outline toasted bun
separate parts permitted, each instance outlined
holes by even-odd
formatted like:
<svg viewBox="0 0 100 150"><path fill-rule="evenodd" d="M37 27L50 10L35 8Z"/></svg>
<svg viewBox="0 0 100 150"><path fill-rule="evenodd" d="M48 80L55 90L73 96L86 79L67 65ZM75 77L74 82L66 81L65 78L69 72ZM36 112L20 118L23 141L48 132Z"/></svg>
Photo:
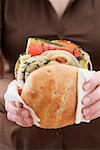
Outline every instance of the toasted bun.
<svg viewBox="0 0 100 150"><path fill-rule="evenodd" d="M77 84L78 68L76 67L66 65L62 64L57 64L59 65L55 65L45 66L40 68L32 72L27 79L23 88L21 96L26 104L33 109L36 114L40 119L40 127L43 128L47 129L54 128L60 128L69 125L74 124L75 122L76 107L77 101Z"/></svg>

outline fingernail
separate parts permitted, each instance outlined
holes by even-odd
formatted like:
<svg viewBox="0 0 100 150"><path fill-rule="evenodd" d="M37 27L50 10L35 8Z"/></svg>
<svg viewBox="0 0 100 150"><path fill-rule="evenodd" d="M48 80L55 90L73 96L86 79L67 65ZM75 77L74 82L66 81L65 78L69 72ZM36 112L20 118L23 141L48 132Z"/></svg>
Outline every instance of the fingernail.
<svg viewBox="0 0 100 150"><path fill-rule="evenodd" d="M90 116L88 115L83 117L86 119L84 120L90 120Z"/></svg>
<svg viewBox="0 0 100 150"><path fill-rule="evenodd" d="M19 102L15 102L15 104L18 108L22 108L23 106L23 104Z"/></svg>
<svg viewBox="0 0 100 150"><path fill-rule="evenodd" d="M83 87L85 91L86 90L89 90L90 88L90 83L85 83Z"/></svg>
<svg viewBox="0 0 100 150"><path fill-rule="evenodd" d="M98 85L100 85L100 80L98 80Z"/></svg>
<svg viewBox="0 0 100 150"><path fill-rule="evenodd" d="M85 109L85 115L90 113L90 109Z"/></svg>
<svg viewBox="0 0 100 150"><path fill-rule="evenodd" d="M20 103L16 106L19 108L22 108L23 106L24 105Z"/></svg>
<svg viewBox="0 0 100 150"><path fill-rule="evenodd" d="M87 97L83 99L83 104L87 105L88 103L89 105L90 99Z"/></svg>
<svg viewBox="0 0 100 150"><path fill-rule="evenodd" d="M33 122L32 118L28 118L26 119L24 118L25 123L29 124L33 124Z"/></svg>

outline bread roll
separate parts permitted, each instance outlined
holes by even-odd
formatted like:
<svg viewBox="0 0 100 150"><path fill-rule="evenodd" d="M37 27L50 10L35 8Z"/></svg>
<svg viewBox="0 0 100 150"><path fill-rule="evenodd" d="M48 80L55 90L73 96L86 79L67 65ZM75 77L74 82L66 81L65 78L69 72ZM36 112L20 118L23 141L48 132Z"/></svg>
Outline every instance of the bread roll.
<svg viewBox="0 0 100 150"><path fill-rule="evenodd" d="M76 107L77 103L77 88L78 72L78 68L76 67L66 65L62 64L57 64L55 65L45 66L38 69L32 72L27 79L24 86L22 91L21 96L23 100L29 107L33 109L36 114L40 119L40 128L49 129L53 129L60 128L65 126L70 125L75 123Z"/></svg>

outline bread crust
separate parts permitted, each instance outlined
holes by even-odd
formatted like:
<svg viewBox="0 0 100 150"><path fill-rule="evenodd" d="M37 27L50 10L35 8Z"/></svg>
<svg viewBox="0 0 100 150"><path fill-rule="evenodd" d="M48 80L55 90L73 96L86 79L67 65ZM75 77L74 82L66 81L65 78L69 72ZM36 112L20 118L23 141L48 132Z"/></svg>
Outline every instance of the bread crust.
<svg viewBox="0 0 100 150"><path fill-rule="evenodd" d="M66 40L54 40L52 41L59 44L63 44L66 49L75 49L76 47L76 49L80 48L79 45L76 44L70 41Z"/></svg>
<svg viewBox="0 0 100 150"><path fill-rule="evenodd" d="M77 102L77 84L78 72L78 68L76 67L66 65L62 64L57 64L55 65L45 66L38 69L32 72L27 79L24 86L22 91L21 96L23 100L27 105L33 109L36 114L40 119L40 127L45 129L49 129L54 128L54 129L64 127L75 123L76 108Z"/></svg>

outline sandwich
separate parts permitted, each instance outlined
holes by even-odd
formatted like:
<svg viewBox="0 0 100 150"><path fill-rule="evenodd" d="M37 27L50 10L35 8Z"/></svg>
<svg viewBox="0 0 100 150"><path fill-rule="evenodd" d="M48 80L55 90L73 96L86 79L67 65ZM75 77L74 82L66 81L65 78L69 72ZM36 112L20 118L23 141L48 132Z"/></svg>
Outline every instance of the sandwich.
<svg viewBox="0 0 100 150"><path fill-rule="evenodd" d="M89 54L87 53L81 48L77 45L70 41L64 40L58 40L52 41L36 38L29 38L27 44L26 48L26 52L20 55L15 66L15 75L18 86L18 91L26 105L30 107L35 113L40 120L40 128L49 129L53 128L54 129L59 128L70 125L75 123L76 110L77 104L77 92L78 72L78 68L92 69L92 67Z"/></svg>

